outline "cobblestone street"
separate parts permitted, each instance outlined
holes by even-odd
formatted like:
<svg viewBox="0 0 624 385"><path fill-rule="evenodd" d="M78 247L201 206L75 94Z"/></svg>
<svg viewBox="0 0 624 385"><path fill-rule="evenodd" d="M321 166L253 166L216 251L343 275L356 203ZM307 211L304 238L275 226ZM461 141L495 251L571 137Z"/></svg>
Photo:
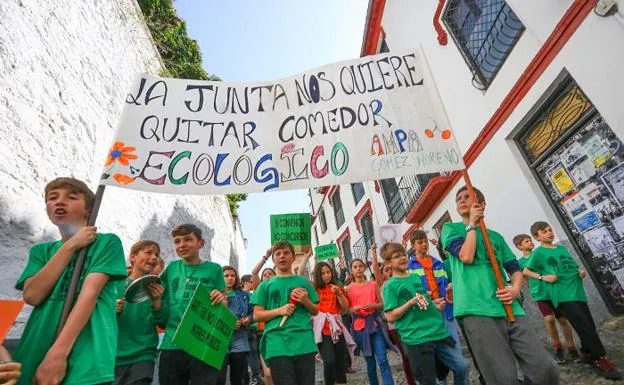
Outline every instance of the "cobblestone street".
<svg viewBox="0 0 624 385"><path fill-rule="evenodd" d="M624 371L624 318L616 318L604 324L601 329L601 337L609 356L620 371ZM560 366L561 375L560 380L560 385L604 385L613 384L617 385L624 384L624 381L612 381L604 379L595 375L590 367L580 364L567 363ZM357 370L357 373L350 375L348 378L348 384L363 385L369 383L366 373L366 367L362 357L356 357L356 363L353 368ZM391 363L395 381L395 385L403 385L407 384L402 368L399 354L389 353L389 358ZM322 375L322 364L317 361L317 384L323 384ZM471 385L479 385L477 370L471 369ZM453 383L451 374L449 384Z"/></svg>

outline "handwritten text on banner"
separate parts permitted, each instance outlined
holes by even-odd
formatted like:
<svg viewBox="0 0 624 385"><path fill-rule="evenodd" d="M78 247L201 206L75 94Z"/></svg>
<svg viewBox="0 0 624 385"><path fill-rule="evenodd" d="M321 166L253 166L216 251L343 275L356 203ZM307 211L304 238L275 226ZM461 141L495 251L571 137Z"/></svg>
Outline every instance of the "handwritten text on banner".
<svg viewBox="0 0 624 385"><path fill-rule="evenodd" d="M215 82L161 78L149 75L139 76L127 97L116 136L106 161L101 183L148 191L184 194L220 194L306 188L460 169L465 166L424 56L420 50L400 54L388 53L324 66L292 77L270 82L249 83Z"/></svg>

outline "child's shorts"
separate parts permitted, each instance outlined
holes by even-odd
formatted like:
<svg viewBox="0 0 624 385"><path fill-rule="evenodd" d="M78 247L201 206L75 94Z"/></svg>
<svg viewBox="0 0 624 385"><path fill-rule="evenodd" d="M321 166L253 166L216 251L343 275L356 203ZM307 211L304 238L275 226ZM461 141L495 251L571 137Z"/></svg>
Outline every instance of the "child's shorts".
<svg viewBox="0 0 624 385"><path fill-rule="evenodd" d="M537 301L536 303L540 311L544 317L555 315L555 318L565 318L565 315L559 310L555 308L554 307L551 301Z"/></svg>

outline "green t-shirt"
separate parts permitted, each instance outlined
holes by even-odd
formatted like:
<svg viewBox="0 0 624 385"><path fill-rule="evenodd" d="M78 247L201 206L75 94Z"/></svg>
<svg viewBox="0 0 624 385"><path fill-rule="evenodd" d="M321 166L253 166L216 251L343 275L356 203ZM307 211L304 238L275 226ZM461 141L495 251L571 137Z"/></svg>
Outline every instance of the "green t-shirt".
<svg viewBox="0 0 624 385"><path fill-rule="evenodd" d="M281 316L276 317L266 323L261 343L260 350L265 360L280 356L296 356L310 353L314 353L318 351L315 341L311 321L311 315L303 305L297 305L293 314L289 317L284 325L280 328ZM319 303L319 298L312 284L305 277L293 275L284 277L273 277L272 279L263 281L257 288L252 296L251 303L262 307L266 310L273 310L289 303L292 290L296 288L303 288L307 290L309 298L313 303Z"/></svg>
<svg viewBox="0 0 624 385"><path fill-rule="evenodd" d="M496 296L497 285L493 270L489 260L482 234L480 229L476 229L477 242L474 260L472 264L465 264L460 260L458 255L449 252L449 263L451 270L453 282L453 295L454 317L460 317L470 315L493 317L506 317L503 304ZM502 264L517 259L501 235L493 230L488 230L488 234L491 240L494 251L497 258L501 274L505 274ZM442 230L441 241L446 250L455 239L466 238L465 223L445 223ZM514 315L521 315L525 314L518 301L514 301L512 308Z"/></svg>
<svg viewBox="0 0 624 385"><path fill-rule="evenodd" d="M158 318L159 313L152 310L152 301L148 300L140 303L130 303L126 302L121 313L117 315L118 329L118 343L116 359L116 366L127 365L143 361L154 361L157 354L157 348L159 340L156 327L157 324L162 324L164 320ZM119 298L123 298L124 293L127 286L132 283L132 279L128 278L123 286L120 285Z"/></svg>
<svg viewBox="0 0 624 385"><path fill-rule="evenodd" d="M539 274L546 275L555 275L559 278L555 283L543 282L546 297L551 301L556 308L560 302L582 301L586 303L587 299L579 272L579 267L565 247L558 245L554 248L546 248L542 246L536 248L533 252L527 266L531 270Z"/></svg>
<svg viewBox="0 0 624 385"><path fill-rule="evenodd" d="M433 341L440 341L450 336L442 318L441 313L430 300L425 291L420 276L411 274L406 277L392 277L386 283L383 290L384 308L385 312L392 310L406 303L418 293L425 296L429 305L426 310L422 310L417 306L413 306L408 310L404 314L401 318L393 322L404 344L411 345L416 345Z"/></svg>
<svg viewBox="0 0 624 385"><path fill-rule="evenodd" d="M534 301L540 301L549 300L549 296L546 291L544 286L544 282L540 280L524 276L527 278L529 285L529 292ZM531 257L523 257L518 260L519 265L522 270L527 267Z"/></svg>
<svg viewBox="0 0 624 385"><path fill-rule="evenodd" d="M103 273L111 276L101 292L88 322L79 334L68 358L67 372L63 382L64 385L93 384L110 382L114 380L115 357L117 346L117 327L115 303L118 295L118 281L127 277L124 254L121 242L115 234L97 234L97 239L89 246L79 285L79 291L88 273ZM72 272L78 254L77 252L62 273L47 299L41 304L33 308L13 358L22 364L22 375L18 384L30 385L39 366L53 343L58 323L60 319ZM35 245L31 248L27 264L15 286L17 290L23 290L25 281L37 274L62 246L62 241L55 241Z"/></svg>
<svg viewBox="0 0 624 385"><path fill-rule="evenodd" d="M222 267L214 262L205 261L197 265L189 265L183 260L177 260L170 263L160 275L161 280L164 290L162 301L162 308L158 315L160 317L167 318L165 333L160 349L163 350L175 350L179 349L172 341L177 328L199 282L206 288L209 293L216 289L220 291L225 291L225 284Z"/></svg>

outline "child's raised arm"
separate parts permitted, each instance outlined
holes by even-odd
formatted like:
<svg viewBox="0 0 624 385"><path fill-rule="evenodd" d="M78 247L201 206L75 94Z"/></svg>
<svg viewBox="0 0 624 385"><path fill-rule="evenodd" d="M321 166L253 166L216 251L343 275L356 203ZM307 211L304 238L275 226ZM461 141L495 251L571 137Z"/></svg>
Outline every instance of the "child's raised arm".
<svg viewBox="0 0 624 385"><path fill-rule="evenodd" d="M255 266L252 270L251 274L252 278L252 286L254 290L257 288L261 280L260 279L259 275L261 270L266 263L268 259L271 255L271 249L268 249L265 254Z"/></svg>
<svg viewBox="0 0 624 385"><path fill-rule="evenodd" d="M33 306L39 306L46 300L52 291L64 270L71 260L74 253L82 248L87 246L94 242L96 238L96 227L81 227L76 234L66 241L63 244L47 263L43 264L38 272L24 281L23 296L25 302Z"/></svg>
<svg viewBox="0 0 624 385"><path fill-rule="evenodd" d="M47 353L44 359L38 368L35 377L36 383L61 383L66 374L67 368L67 359L79 335L89 320L95 307L98 297L109 279L109 275L102 273L91 273L86 276L82 289L75 304L68 317L67 321L57 339Z"/></svg>
<svg viewBox="0 0 624 385"><path fill-rule="evenodd" d="M371 246L371 259L373 274L378 288L382 286L384 281L383 276L383 275L379 266L377 252L377 247L375 242L373 242Z"/></svg>

